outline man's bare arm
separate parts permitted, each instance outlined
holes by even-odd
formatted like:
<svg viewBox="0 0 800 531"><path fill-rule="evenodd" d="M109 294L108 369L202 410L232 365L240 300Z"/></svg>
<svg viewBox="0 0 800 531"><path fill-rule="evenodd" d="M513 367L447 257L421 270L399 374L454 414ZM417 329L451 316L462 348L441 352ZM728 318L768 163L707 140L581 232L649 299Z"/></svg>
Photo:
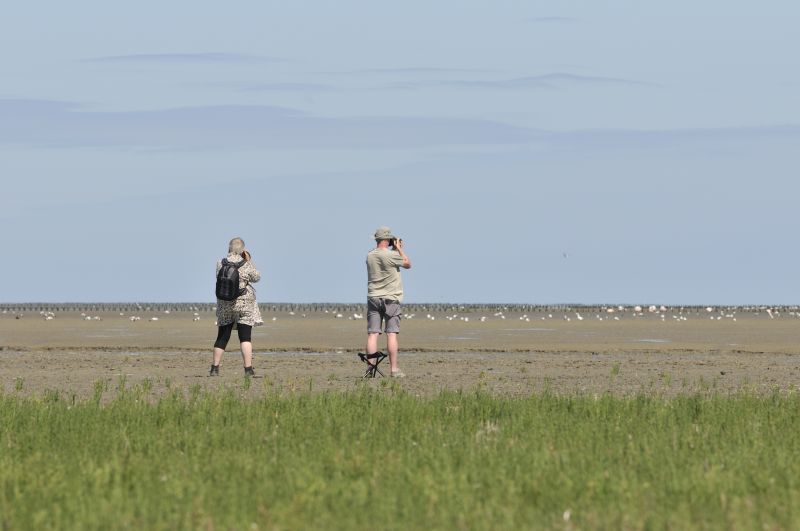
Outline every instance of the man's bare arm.
<svg viewBox="0 0 800 531"><path fill-rule="evenodd" d="M395 247L403 259L402 267L406 269L411 269L411 261L405 253L403 247L403 240L398 238L395 242Z"/></svg>

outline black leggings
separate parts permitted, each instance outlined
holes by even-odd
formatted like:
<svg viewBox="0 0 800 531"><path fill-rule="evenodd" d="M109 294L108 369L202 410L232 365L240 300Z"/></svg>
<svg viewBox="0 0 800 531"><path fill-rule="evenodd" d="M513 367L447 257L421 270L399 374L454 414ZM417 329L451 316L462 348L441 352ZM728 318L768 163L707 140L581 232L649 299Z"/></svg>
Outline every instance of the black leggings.
<svg viewBox="0 0 800 531"><path fill-rule="evenodd" d="M235 323L231 323L224 326L220 326L218 329L218 335L215 344L214 343L215 348L225 349L230 338ZM240 343L243 342L251 342L251 338L252 326L243 324L237 324L237 330Z"/></svg>

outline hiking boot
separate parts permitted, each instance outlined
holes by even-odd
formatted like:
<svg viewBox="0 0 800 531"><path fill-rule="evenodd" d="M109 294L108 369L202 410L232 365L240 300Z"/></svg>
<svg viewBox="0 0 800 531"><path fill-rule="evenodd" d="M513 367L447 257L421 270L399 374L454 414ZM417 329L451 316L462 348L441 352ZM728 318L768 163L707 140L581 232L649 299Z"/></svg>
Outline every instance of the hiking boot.
<svg viewBox="0 0 800 531"><path fill-rule="evenodd" d="M219 376L219 365L214 365L212 364L209 374L209 376Z"/></svg>
<svg viewBox="0 0 800 531"><path fill-rule="evenodd" d="M252 366L249 367L245 367L244 372L246 377L253 377L256 375Z"/></svg>

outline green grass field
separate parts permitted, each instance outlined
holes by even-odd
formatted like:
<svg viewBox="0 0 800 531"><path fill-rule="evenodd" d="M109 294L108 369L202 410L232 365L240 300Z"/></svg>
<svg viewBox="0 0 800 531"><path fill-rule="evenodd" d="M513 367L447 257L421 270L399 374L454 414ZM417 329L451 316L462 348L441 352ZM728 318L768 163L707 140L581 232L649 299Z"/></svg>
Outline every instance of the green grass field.
<svg viewBox="0 0 800 531"><path fill-rule="evenodd" d="M248 381L239 388L216 392L174 389L157 395L149 382L131 389L96 384L95 398L83 401L52 392L33 400L10 393L0 396L0 529L661 529L787 529L800 527L800 399L796 394L662 397L558 396L546 392L526 398L502 398L479 391L416 397L389 382L378 390L358 386L344 394L278 390L256 399L247 397Z"/></svg>

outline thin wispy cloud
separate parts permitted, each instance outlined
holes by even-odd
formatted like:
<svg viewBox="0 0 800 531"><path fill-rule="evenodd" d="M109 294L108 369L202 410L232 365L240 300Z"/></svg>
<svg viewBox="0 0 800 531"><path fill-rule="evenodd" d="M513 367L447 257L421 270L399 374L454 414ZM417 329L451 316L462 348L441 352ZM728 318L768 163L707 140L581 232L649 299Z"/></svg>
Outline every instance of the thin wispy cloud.
<svg viewBox="0 0 800 531"><path fill-rule="evenodd" d="M685 146L700 147L711 144L718 145L778 140L800 140L800 126L788 124L762 126L652 130L618 129L595 129L579 130L557 133L554 138L553 147L567 147L571 149L616 150L655 149L683 147Z"/></svg>
<svg viewBox="0 0 800 531"><path fill-rule="evenodd" d="M173 53L121 55L98 57L86 59L83 62L113 64L211 64L242 64L272 62L281 61L277 58L258 55L235 53L213 52L209 53Z"/></svg>
<svg viewBox="0 0 800 531"><path fill-rule="evenodd" d="M395 82L386 86L390 88L405 88L414 89L430 87L445 87L470 89L513 90L542 89L552 89L567 88L571 86L598 86L607 85L630 86L659 86L652 83L623 78L600 76L590 76L559 72L542 75L521 77L508 79L490 80L427 80L404 82Z"/></svg>
<svg viewBox="0 0 800 531"><path fill-rule="evenodd" d="M532 17L525 19L528 22L540 24L558 24L571 23L579 21L580 19L574 17L552 16L544 16L542 17Z"/></svg>
<svg viewBox="0 0 800 531"><path fill-rule="evenodd" d="M212 81L214 82L192 83L186 84L186 86L193 87L206 87L230 90L244 92L280 92L311 93L332 92L342 90L347 87L342 87L331 84L311 82L296 81L276 82L248 81Z"/></svg>
<svg viewBox="0 0 800 531"><path fill-rule="evenodd" d="M515 126L493 121L462 118L412 117L321 117L282 107L228 105L178 108L131 112L94 112L68 102L27 100L0 100L0 147L116 148L127 149L148 148L181 150L202 149L406 149L452 146L535 146L542 149L587 151L600 150L631 150L732 145L763 140L800 139L800 126L790 124L777 126L695 129L651 130L604 129L563 131L549 131Z"/></svg>
<svg viewBox="0 0 800 531"><path fill-rule="evenodd" d="M332 85L316 83L288 82L277 82L275 83L262 83L240 84L235 87L243 91L264 92L328 92L338 90Z"/></svg>
<svg viewBox="0 0 800 531"><path fill-rule="evenodd" d="M93 112L79 106L62 102L27 100L0 100L0 145L12 146L97 148L110 147L129 148L192 149L401 149L456 145L511 145L529 142L538 136L532 130L487 120L413 117L352 117L336 118L320 117L281 107L233 105L190 107L130 112Z"/></svg>
<svg viewBox="0 0 800 531"><path fill-rule="evenodd" d="M489 69L471 68L439 67L399 67L395 68L369 68L338 71L332 71L316 72L321 74L344 75L372 75L376 76L395 75L438 75L455 74L474 73L489 72L493 71Z"/></svg>

